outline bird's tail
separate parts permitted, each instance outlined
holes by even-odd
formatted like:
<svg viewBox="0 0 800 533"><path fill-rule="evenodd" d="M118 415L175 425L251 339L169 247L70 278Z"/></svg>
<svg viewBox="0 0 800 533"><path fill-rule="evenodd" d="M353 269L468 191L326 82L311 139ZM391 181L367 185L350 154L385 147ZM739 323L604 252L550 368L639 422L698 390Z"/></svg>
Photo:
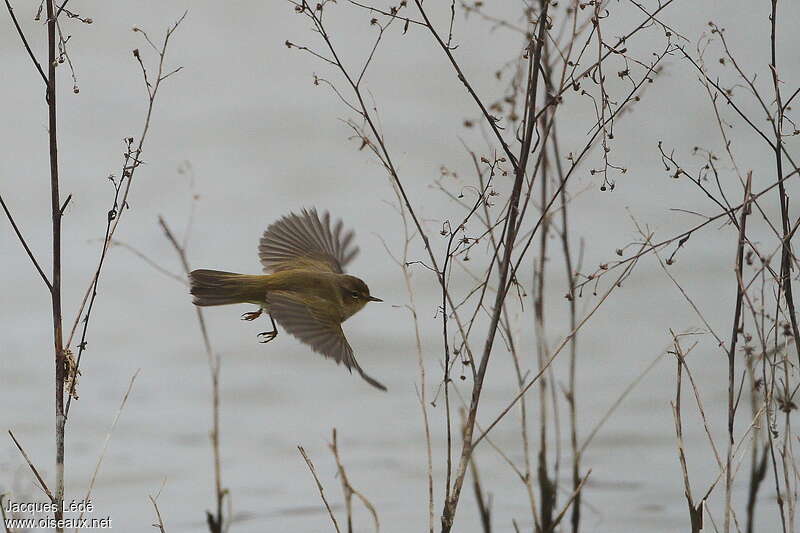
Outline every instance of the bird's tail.
<svg viewBox="0 0 800 533"><path fill-rule="evenodd" d="M190 285L190 293L194 296L193 303L199 306L212 306L242 303L256 303L263 302L265 295L264 281L267 276L246 275L214 270L201 269L192 271L189 275Z"/></svg>

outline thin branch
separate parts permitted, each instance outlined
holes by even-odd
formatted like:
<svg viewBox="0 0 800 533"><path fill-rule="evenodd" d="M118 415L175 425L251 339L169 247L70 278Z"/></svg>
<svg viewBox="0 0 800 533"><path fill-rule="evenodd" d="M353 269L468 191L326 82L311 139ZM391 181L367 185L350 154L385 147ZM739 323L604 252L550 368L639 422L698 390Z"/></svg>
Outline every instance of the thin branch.
<svg viewBox="0 0 800 533"><path fill-rule="evenodd" d="M3 500L5 496L5 493L0 493L0 517L2 521L5 533L11 533L8 524L8 519L5 510L5 504Z"/></svg>
<svg viewBox="0 0 800 533"><path fill-rule="evenodd" d="M682 370L685 364L685 356L679 342L678 338L673 333L673 344L677 361L676 399L672 404L676 435L679 460L684 484L684 494L687 502L691 528L692 533L698 533L702 530L703 504L704 500L701 500L700 505L695 505L692 494L687 465L683 435L681 406Z"/></svg>
<svg viewBox="0 0 800 533"><path fill-rule="evenodd" d="M578 450L576 455L582 456L599 431L611 417L616 410L639 383L644 379L657 364L660 361L665 350L662 350L622 392L612 404L598 422L594 426Z"/></svg>
<svg viewBox="0 0 800 533"><path fill-rule="evenodd" d="M124 242L112 239L110 244L127 250L143 261L154 269L166 276L188 287L189 284L185 277L176 274L168 270L160 265L154 260L136 248Z"/></svg>
<svg viewBox="0 0 800 533"><path fill-rule="evenodd" d="M341 533L338 523L326 498L324 494L324 489L318 477L314 466L311 460L302 446L298 446L298 449L305 461L316 483L320 496L323 501L329 515L337 532L337 533Z"/></svg>
<svg viewBox="0 0 800 533"><path fill-rule="evenodd" d="M0 196L0 203L19 240L48 289L48 290L52 291L52 285L36 259L23 236L8 208L1 195Z"/></svg>
<svg viewBox="0 0 800 533"><path fill-rule="evenodd" d="M337 432L335 428L332 431L332 441L329 446L334 456L337 465L338 473L342 486L345 499L345 504L347 513L348 529L349 533L353 533L352 516L352 496L358 497L371 515L372 516L376 533L380 532L380 524L377 512L372 503L359 491L352 487L347 476L344 466L339 455L337 436Z"/></svg>
<svg viewBox="0 0 800 533"><path fill-rule="evenodd" d="M526 393L539 379L572 338L594 314L616 288L621 286L621 282L625 279L636 263L634 262L629 264L625 270L602 296L598 302L577 325L561 342L556 348L551 356L539 370L517 394L505 408L501 411L472 444L472 448L478 445L487 435ZM646 246L648 242L642 243L642 249Z"/></svg>
<svg viewBox="0 0 800 533"><path fill-rule="evenodd" d="M455 70L459 80L463 83L468 92L489 124L497 139L516 171L518 166L517 159L510 147L506 142L497 124L499 120L490 114L484 104L482 99L478 96L475 90L467 79L453 55L451 49L443 40L432 24L423 8L421 0L414 0L425 24ZM542 22L543 27L546 17L546 10Z"/></svg>
<svg viewBox="0 0 800 533"><path fill-rule="evenodd" d="M588 469L586 475L582 478L577 486L573 490L568 500L553 522L552 527L555 528L560 523L567 511L574 503L581 493L592 472L592 469Z"/></svg>
<svg viewBox="0 0 800 533"><path fill-rule="evenodd" d="M499 264L499 282L484 348L476 378L473 385L473 391L465 427L461 456L452 492L445 502L442 514L442 533L450 533L461 490L474 444L472 439L481 393L506 295L505 288L509 282L509 274L517 231L517 220L522 187L532 146L535 121L535 103L537 99L539 83L539 71L547 26L547 18L549 3L545 3L538 22L538 35L528 43L529 69L529 76L526 93L527 107L525 135L521 144L518 163L509 153L515 168L515 180L510 199L509 214L500 241L505 240L504 250L502 260ZM414 0L426 20L430 24L419 0ZM466 83L463 74L460 79Z"/></svg>
<svg viewBox="0 0 800 533"><path fill-rule="evenodd" d="M55 503L55 499L53 494L48 487L46 483L22 447L13 434L11 430L7 431L12 440L32 471L39 483L40 488L47 495L51 502Z"/></svg>
<svg viewBox="0 0 800 533"><path fill-rule="evenodd" d="M105 235L98 264L79 307L66 344L68 350L86 307L86 315L82 320L83 325L74 372L78 373L83 353L86 348L86 341L91 314L98 291L99 280L112 239L128 205L128 198L136 169L142 164L141 156L150 125L156 97L163 78L164 63L170 38L187 15L186 11L173 25L168 28L161 48L157 50L159 56L157 76L151 91L148 87L149 100L146 115L138 143L134 146L134 138L126 139L127 149L124 156L121 181L115 188L115 195L112 207L108 213ZM65 416L68 416L75 388L75 382L73 379L66 404ZM154 46L143 30L135 28L137 32L142 33L148 43ZM138 49L133 52L144 70ZM122 181L127 180L123 189Z"/></svg>
<svg viewBox="0 0 800 533"><path fill-rule="evenodd" d="M107 451L110 440L118 421L125 406L135 381L141 369L137 369L131 378L127 389L122 399L119 407L115 415L109 430L106 435L103 445L102 450L94 469L83 501L90 501L91 493L93 488L103 460ZM82 519L85 511L82 507L78 520ZM79 530L76 526L75 533Z"/></svg>
<svg viewBox="0 0 800 533"><path fill-rule="evenodd" d="M44 82L46 87L48 86L48 79L43 70L40 64L33 53L25 36L18 22L11 5L8 0L5 0L6 6L16 29L22 41L29 56Z"/></svg>
<svg viewBox="0 0 800 533"><path fill-rule="evenodd" d="M735 352L740 329L740 325L744 288L741 280L746 232L747 215L749 214L749 207L752 173L751 171L748 175L744 193L743 207L740 214L739 233L737 247L735 272L737 280L737 290L731 336L728 355L728 442L726 464L725 491L725 510L724 529L725 533L729 531L730 525L732 486L733 481L731 469L734 441L735 399Z"/></svg>
<svg viewBox="0 0 800 533"><path fill-rule="evenodd" d="M52 242L51 300L55 375L55 488L53 496L56 508L53 514L56 521L55 533L63 533L62 521L63 517L65 437L66 413L64 409L64 386L67 379L67 356L63 341L63 327L61 281L62 274L61 267L62 212L61 208L58 153L56 67L57 28L54 13L54 0L45 0L47 16L48 54L48 69L46 98L48 113L48 141ZM77 380L73 378L72 383L73 389ZM77 377L77 368L73 376Z"/></svg>
<svg viewBox="0 0 800 533"><path fill-rule="evenodd" d="M160 494L159 490L159 494L154 497L151 495L147 495L152 504L154 508L158 522L151 525L158 528L161 533L166 533L164 524L157 502L158 497Z"/></svg>
<svg viewBox="0 0 800 533"><path fill-rule="evenodd" d="M210 434L212 447L215 489L216 514L206 511L206 519L211 533L221 533L226 525L223 510L224 499L227 492L222 485L219 418L220 410L219 380L221 361L219 356L214 357L202 308L194 305L208 361L212 387L212 428ZM163 217L159 216L158 221L167 238L179 256L184 272L187 278L191 270L185 247L180 244Z"/></svg>

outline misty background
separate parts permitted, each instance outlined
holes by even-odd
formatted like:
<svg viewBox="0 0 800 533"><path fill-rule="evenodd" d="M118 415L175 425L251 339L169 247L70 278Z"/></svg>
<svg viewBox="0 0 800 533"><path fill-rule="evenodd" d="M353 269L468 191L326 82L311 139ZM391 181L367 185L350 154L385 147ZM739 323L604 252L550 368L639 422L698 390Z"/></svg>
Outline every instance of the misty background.
<svg viewBox="0 0 800 533"><path fill-rule="evenodd" d="M386 304L371 304L343 326L363 368L390 388L383 395L282 332L266 346L255 337L269 322L240 322L245 305L206 310L212 346L221 356L221 443L224 486L230 490L235 516L232 532L333 530L297 444L309 452L337 514L344 514L336 466L327 446L334 426L350 482L375 504L385 532L421 531L427 526L425 444L419 403L417 354L401 271L383 247L399 253L403 230L387 175L341 120L353 116L329 89L312 83L314 74L342 82L328 65L283 43L320 46L307 21L285 2L132 1L121 4L74 1L68 6L94 23L64 22L80 91L74 95L66 65L59 66L61 196L74 195L63 220L64 322L70 327L97 260L114 189L107 176L120 174L124 137L139 136L148 98L132 50L138 47L152 68L155 54L131 28L137 25L159 43L168 25L190 10L167 50L167 65L184 69L163 83L126 214L115 237L179 274L178 259L156 222L161 214L180 236L192 219L188 250L191 267L260 273L256 243L268 224L289 211L316 205L354 229L361 252L351 267ZM110 515L117 530L146 529L155 519L149 499L167 479L158 503L168 532L200 531L213 504L210 384L206 357L187 288L153 269L127 250L113 247L101 278L78 389L67 429L66 499L82 499L107 432L132 375L141 369L112 439L92 495L96 517ZM661 359L604 426L584 456L583 466L593 470L584 494L583 531L686 531L688 523L670 405L675 393L675 360L663 354L674 332L703 326L653 256L648 256L581 331L578 340L578 414L584 438L623 391L661 353ZM600 192L601 178L587 171L600 160L595 150L570 184L573 243L583 243L583 272L615 258L614 250L640 238L630 216L663 240L700 221L677 208L713 215L719 211L686 180L673 180L660 161L658 141L698 166L690 151L697 145L723 152L712 108L692 66L675 54L632 112L616 123L613 159L627 168L612 191ZM464 129L463 121L478 119L478 111L427 31L398 24L386 33L367 78L388 144L407 190L434 238L444 221L464 215L435 185L443 165L460 176L444 180L453 191L475 180L462 140L480 154L491 155L478 128ZM53 476L53 362L49 296L6 220L0 221L0 406L0 430L12 429L46 478ZM0 190L41 263L49 264L50 231L46 109L42 84L4 10L0 16ZM736 282L733 272L737 237L734 229L716 223L688 241L671 270L717 332L729 335ZM723 27L743 67L768 88L768 2L675 2L660 17L687 37L690 52L711 19ZM493 73L522 50L520 36L458 13L455 20L455 54L478 93L490 101L502 96L505 86ZM511 518L529 528L530 516L525 489L499 455L483 442L476 453L484 487L492 496L496 530L511 531ZM715 438L724 442L728 363L713 342L705 342L687 359L701 388ZM438 286L430 271L413 269L430 398L443 376ZM374 36L370 14L342 2L328 7L327 22L346 63L360 65ZM510 356L498 341L487 380L478 423L488 423L517 394ZM693 485L702 493L718 472L702 428L688 398L684 435ZM744 169L753 169L755 191L774 181L772 154L731 114L733 148ZM0 489L19 499L42 498L10 438L0 435ZM783 2L778 54L787 91L800 83L798 5ZM555 251L546 295L548 341L552 347L569 332L563 268ZM565 152L584 141L594 110L570 91L558 128ZM445 450L443 401L431 410L436 509L440 513ZM45 57L46 27L32 20L37 4L19 1L14 8L38 58ZM610 2L607 35L620 36L641 22L643 14L626 2ZM522 459L515 411L491 433L493 442L516 460ZM466 486L455 525L458 532L481 531L473 496ZM652 28L627 43L645 62L649 52L663 49L663 32ZM773 489L760 491L758 530L778 530ZM513 321L534 368L532 320L521 312ZM425 3L440 28L447 24L450 4ZM488 6L499 17L518 20L518 5ZM742 198L734 173L723 163L730 198ZM356 504L357 530L371 531L370 517ZM580 317L596 301L587 289L578 306ZM565 375L566 354L554 364L557 379ZM743 107L757 116L757 109L742 90ZM408 259L424 258L417 239ZM740 507L746 495L741 481L734 496ZM777 214L777 192L766 203ZM505 200L511 180L497 187Z"/></svg>

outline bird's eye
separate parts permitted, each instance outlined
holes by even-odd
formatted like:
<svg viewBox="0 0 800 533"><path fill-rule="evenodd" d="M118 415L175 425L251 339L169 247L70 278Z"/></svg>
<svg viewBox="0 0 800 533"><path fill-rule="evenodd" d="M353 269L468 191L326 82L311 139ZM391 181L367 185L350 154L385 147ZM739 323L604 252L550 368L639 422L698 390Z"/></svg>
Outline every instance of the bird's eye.
<svg viewBox="0 0 800 533"><path fill-rule="evenodd" d="M357 292L353 291L351 294L351 295L354 299L358 299L359 298L359 294Z"/></svg>

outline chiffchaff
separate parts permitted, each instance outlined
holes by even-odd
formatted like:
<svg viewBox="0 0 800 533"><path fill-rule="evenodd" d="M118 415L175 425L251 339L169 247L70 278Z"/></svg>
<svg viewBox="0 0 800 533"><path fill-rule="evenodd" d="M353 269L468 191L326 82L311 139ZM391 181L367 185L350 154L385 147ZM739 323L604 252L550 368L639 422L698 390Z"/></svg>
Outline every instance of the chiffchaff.
<svg viewBox="0 0 800 533"><path fill-rule="evenodd" d="M267 275L248 275L203 269L190 272L191 293L197 306L210 306L247 303L258 305L259 310L241 315L244 320L254 320L263 312L269 313L274 330L259 334L267 343L277 336L276 321L289 333L322 355L344 364L351 372L354 367L368 383L382 390L387 388L366 374L359 365L341 327L341 323L360 310L370 301L383 301L370 295L369 287L359 278L344 274L344 268L358 254L358 248L352 244L353 231L343 233L341 220L331 227L330 215L326 212L321 219L315 209L303 210L301 214L292 213L271 224L262 236L259 246L259 257Z"/></svg>

